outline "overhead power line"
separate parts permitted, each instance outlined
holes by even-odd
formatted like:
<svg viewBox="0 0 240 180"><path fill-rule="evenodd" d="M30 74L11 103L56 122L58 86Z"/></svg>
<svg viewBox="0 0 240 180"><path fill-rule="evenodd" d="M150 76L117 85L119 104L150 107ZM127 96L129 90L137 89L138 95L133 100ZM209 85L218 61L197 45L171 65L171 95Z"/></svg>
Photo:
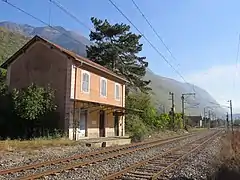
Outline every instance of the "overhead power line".
<svg viewBox="0 0 240 180"><path fill-rule="evenodd" d="M109 0L109 1L123 17L135 28L138 32L148 43L158 54L160 56L161 56L164 61L179 75L184 82L190 85L185 79L181 73L177 70L157 48L152 43L140 30L127 16L128 15L125 15L119 7L111 0ZM153 27L151 24L144 15L142 12L142 14L146 19L144 20L148 21L150 26ZM159 37L161 41L162 40L163 41L161 37L158 34L154 28L153 29ZM191 87L196 94L196 92L194 86L194 85L192 86ZM199 97L204 98L200 95L202 94L198 94ZM214 103L210 101L209 101L208 102L212 104ZM168 49L170 48L167 48L170 52L172 54L170 50ZM137 4L133 2L135 1L132 2L136 5L137 5ZM139 10L141 9L137 6ZM218 104L219 106L221 105L219 104Z"/></svg>
<svg viewBox="0 0 240 180"><path fill-rule="evenodd" d="M136 8L145 20L150 27L161 42L167 50L168 52L175 61L177 62L177 60L169 48L164 42L163 39L155 29L148 19L144 14L143 12L134 0L132 0L132 2Z"/></svg>
<svg viewBox="0 0 240 180"><path fill-rule="evenodd" d="M49 0L49 1L60 9L76 21L90 31L91 31L91 28L87 26L87 25L74 15L67 9L62 5L61 4L59 1L55 0Z"/></svg>
<svg viewBox="0 0 240 180"><path fill-rule="evenodd" d="M135 24L122 12L112 0L109 0L110 3L118 10L121 15L125 17L126 20L127 18L127 20L138 32L149 44L158 54L160 56L161 56L164 61L179 75L183 81L187 83L187 82L180 72L169 62L166 58L151 42L139 29L140 28L137 28Z"/></svg>
<svg viewBox="0 0 240 180"><path fill-rule="evenodd" d="M239 33L238 39L237 52L236 56L235 69L235 74L233 80L233 91L234 91L236 83L236 77L238 73L238 65L239 57L240 43L240 35ZM234 93L235 92L231 93L234 94Z"/></svg>

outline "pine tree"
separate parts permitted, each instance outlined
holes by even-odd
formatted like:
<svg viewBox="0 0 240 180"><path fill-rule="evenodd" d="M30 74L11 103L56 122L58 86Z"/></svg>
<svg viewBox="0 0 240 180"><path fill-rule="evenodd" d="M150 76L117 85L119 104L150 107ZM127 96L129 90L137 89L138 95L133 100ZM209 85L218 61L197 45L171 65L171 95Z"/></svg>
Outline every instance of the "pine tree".
<svg viewBox="0 0 240 180"><path fill-rule="evenodd" d="M142 50L143 43L141 45L139 41L142 35L137 35L131 32L130 31L130 26L122 23L121 24L115 23L117 24L112 25L106 20L103 21L93 17L92 16L91 20L94 26L95 32L91 31L90 36L90 40L95 44L87 47L87 57L97 63L110 69L115 73L124 77L129 81L128 88L133 88L141 90L142 92L146 92L151 89L148 86L151 81L146 81L142 79L146 72L146 68L148 67L148 62L146 61L146 57L140 57L136 55Z"/></svg>

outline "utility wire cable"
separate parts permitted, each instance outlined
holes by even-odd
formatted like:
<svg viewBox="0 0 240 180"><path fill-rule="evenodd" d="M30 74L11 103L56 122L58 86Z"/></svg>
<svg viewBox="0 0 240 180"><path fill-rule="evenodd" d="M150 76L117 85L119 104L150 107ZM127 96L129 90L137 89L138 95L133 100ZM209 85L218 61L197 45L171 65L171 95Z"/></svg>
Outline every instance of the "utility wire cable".
<svg viewBox="0 0 240 180"><path fill-rule="evenodd" d="M139 12L145 20L150 27L161 42L167 50L168 52L175 61L177 62L177 60L169 48L164 42L163 39L155 29L148 19L144 14L143 12L134 0L131 0L134 5ZM178 65L180 65L179 63Z"/></svg>
<svg viewBox="0 0 240 180"><path fill-rule="evenodd" d="M109 0L110 3L118 10L121 15L125 17L125 18L138 32L148 43L158 54L160 56L161 56L164 61L179 75L183 81L187 83L187 81L185 79L177 69L169 62L166 58L158 49L159 48L156 48L146 36L141 32L129 18L122 12L112 0Z"/></svg>
<svg viewBox="0 0 240 180"><path fill-rule="evenodd" d="M173 54L170 49L166 44L167 43L164 43L163 39L156 30L148 19L144 14L143 12L134 0L131 0L134 5L139 12L150 27L161 42L167 50L170 55L173 59L174 61L178 62L176 58ZM192 84L193 88L192 86L194 93L195 91L194 84L193 86ZM180 64L178 63L177 65L179 66Z"/></svg>
<svg viewBox="0 0 240 180"><path fill-rule="evenodd" d="M240 43L240 35L239 33L238 39L237 52L236 56L235 69L235 74L233 80L233 91L235 90L236 82L236 77L238 74L238 65L239 57ZM231 93L233 94L235 92Z"/></svg>
<svg viewBox="0 0 240 180"><path fill-rule="evenodd" d="M178 74L185 83L189 84L178 70L174 67L160 51L154 46L151 42L136 26L122 11L112 0L109 0L109 1L117 10L131 25L135 28L138 32L149 44L158 54L159 55L160 55L167 64ZM216 104L220 106L222 105L215 103L214 103L210 101L207 101L212 104ZM192 87L194 92L196 93L194 86ZM199 94L198 95L199 97L203 97Z"/></svg>
<svg viewBox="0 0 240 180"><path fill-rule="evenodd" d="M80 24L90 31L91 31L91 28L89 27L83 22L69 11L68 9L64 8L63 4L62 6L61 3L59 1L55 0L49 0L50 2L56 6L61 10L71 17Z"/></svg>

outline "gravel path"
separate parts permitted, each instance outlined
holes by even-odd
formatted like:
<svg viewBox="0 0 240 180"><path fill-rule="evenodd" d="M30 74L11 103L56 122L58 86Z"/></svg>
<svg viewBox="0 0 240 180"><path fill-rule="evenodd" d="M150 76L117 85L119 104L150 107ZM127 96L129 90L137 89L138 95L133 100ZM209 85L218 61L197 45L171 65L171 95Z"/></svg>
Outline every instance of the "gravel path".
<svg viewBox="0 0 240 180"><path fill-rule="evenodd" d="M67 172L62 173L56 176L50 176L44 179L85 179L87 180L100 179L110 173L116 172L125 168L129 165L153 156L164 152L170 148L175 147L179 145L183 145L207 135L209 133L213 133L211 132L205 132L207 133L202 133L193 137L173 143L169 144L143 151L123 156L118 158L106 160L105 162L100 162L96 164L89 166L81 168L76 168L75 170L71 170Z"/></svg>

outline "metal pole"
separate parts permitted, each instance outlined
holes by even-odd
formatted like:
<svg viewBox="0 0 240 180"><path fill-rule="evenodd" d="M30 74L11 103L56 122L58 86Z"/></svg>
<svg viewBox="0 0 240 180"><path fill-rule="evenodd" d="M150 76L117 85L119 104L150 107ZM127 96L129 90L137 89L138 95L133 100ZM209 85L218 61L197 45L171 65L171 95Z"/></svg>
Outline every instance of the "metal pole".
<svg viewBox="0 0 240 180"><path fill-rule="evenodd" d="M209 120L208 129L210 129L211 116L211 111L209 109L208 114Z"/></svg>
<svg viewBox="0 0 240 180"><path fill-rule="evenodd" d="M204 106L204 127L206 127L206 108Z"/></svg>
<svg viewBox="0 0 240 180"><path fill-rule="evenodd" d="M175 122L175 116L174 107L175 109L174 104L174 93L170 94L172 95L172 119L173 131L175 128L174 124Z"/></svg>
<svg viewBox="0 0 240 180"><path fill-rule="evenodd" d="M184 97L183 93L181 97L182 103L182 118L183 122L183 126L186 130L186 125L184 115Z"/></svg>
<svg viewBox="0 0 240 180"><path fill-rule="evenodd" d="M227 111L226 117L226 121L227 123L226 122L227 132L229 129L229 120L228 113Z"/></svg>
<svg viewBox="0 0 240 180"><path fill-rule="evenodd" d="M171 123L172 129L173 131L174 129L174 93L173 92L169 92L169 94L171 97L170 101L171 99L171 106L172 104L171 109L171 111L170 111L172 115L172 123L171 121L172 125Z"/></svg>
<svg viewBox="0 0 240 180"><path fill-rule="evenodd" d="M230 100L230 114L231 120L231 124L232 134L233 132L233 122L232 109L232 100Z"/></svg>
<svg viewBox="0 0 240 180"><path fill-rule="evenodd" d="M185 102L184 101L185 97L184 96L194 95L195 97L195 93L184 93L184 95L183 93L181 97L182 101L182 116L184 127L187 131L187 125L188 123L184 116L184 111L185 107L184 106Z"/></svg>

